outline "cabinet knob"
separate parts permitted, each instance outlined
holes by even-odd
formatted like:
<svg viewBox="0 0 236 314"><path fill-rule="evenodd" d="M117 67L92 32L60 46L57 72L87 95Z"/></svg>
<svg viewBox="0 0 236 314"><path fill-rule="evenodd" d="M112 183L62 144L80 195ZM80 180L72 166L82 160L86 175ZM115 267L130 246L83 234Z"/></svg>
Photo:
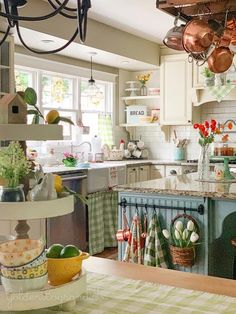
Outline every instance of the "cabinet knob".
<svg viewBox="0 0 236 314"><path fill-rule="evenodd" d="M145 169L141 168L139 169L142 171Z"/></svg>
<svg viewBox="0 0 236 314"><path fill-rule="evenodd" d="M192 123L192 121L190 120L188 120L188 123Z"/></svg>
<svg viewBox="0 0 236 314"><path fill-rule="evenodd" d="M134 169L133 167L132 171L136 171L135 167Z"/></svg>

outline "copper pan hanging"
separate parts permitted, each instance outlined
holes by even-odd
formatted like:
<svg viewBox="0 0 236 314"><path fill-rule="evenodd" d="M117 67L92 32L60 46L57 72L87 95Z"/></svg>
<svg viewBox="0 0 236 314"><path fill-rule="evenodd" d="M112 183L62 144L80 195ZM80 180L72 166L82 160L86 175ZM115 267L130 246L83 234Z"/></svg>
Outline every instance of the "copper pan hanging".
<svg viewBox="0 0 236 314"><path fill-rule="evenodd" d="M183 32L183 44L184 48L187 52L194 53L202 53L206 51L210 47L213 42L214 38L214 32L207 22L204 21L200 19L194 19L187 23Z"/></svg>
<svg viewBox="0 0 236 314"><path fill-rule="evenodd" d="M214 73L222 73L228 70L232 64L233 60L233 55L229 48L227 47L217 47L209 57L208 60L207 59L209 69Z"/></svg>

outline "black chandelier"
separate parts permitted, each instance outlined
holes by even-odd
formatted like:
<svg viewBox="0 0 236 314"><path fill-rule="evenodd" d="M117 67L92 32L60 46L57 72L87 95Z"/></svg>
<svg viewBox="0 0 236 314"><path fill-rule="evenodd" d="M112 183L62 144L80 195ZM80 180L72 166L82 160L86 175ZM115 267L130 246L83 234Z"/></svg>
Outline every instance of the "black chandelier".
<svg viewBox="0 0 236 314"><path fill-rule="evenodd" d="M30 51L34 53L41 54L46 54L55 53L59 52L64 49L72 43L78 34L82 43L84 43L86 39L87 25L87 16L89 8L91 8L91 0L77 0L77 8L72 8L67 6L69 0L59 1L61 0L46 0L54 10L47 15L35 17L21 16L18 13L18 8L25 6L27 4L27 0L3 0L3 9L5 10L0 9L0 17L5 17L8 25L4 35L0 42L0 47L6 39L10 32L11 28L16 28L17 33L20 40L23 46ZM20 29L19 21L42 21L48 19L57 15L59 14L66 18L73 19L77 20L78 25L74 32L72 36L67 42L67 43L60 47L49 51L42 51L33 49L26 44L22 37Z"/></svg>

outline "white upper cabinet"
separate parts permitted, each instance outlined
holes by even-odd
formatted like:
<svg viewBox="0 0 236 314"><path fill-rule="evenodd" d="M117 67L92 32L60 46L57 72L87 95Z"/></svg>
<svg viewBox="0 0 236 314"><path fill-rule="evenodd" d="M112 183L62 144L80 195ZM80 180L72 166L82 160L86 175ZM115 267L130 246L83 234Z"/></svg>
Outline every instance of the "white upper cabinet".
<svg viewBox="0 0 236 314"><path fill-rule="evenodd" d="M192 124L192 64L188 62L187 54L178 54L176 55L169 55L161 57L161 84L160 88L161 92L161 106L160 110L161 124L166 125L188 125Z"/></svg>

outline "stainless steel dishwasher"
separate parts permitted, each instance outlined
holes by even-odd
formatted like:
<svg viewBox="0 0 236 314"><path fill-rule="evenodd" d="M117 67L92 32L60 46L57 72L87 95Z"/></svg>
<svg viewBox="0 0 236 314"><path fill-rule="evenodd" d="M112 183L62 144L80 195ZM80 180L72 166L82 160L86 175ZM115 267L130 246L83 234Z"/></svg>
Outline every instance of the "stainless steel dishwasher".
<svg viewBox="0 0 236 314"><path fill-rule="evenodd" d="M48 219L46 223L47 245L48 247L55 243L59 243L63 245L71 244L75 245L80 249L86 251L88 248L88 217L86 205L76 198L75 200L74 212L66 215ZM65 172L59 172L55 173L62 177L63 185L64 185L72 190L85 196L86 196L87 192L87 174L86 170L80 170L72 172L71 171Z"/></svg>

